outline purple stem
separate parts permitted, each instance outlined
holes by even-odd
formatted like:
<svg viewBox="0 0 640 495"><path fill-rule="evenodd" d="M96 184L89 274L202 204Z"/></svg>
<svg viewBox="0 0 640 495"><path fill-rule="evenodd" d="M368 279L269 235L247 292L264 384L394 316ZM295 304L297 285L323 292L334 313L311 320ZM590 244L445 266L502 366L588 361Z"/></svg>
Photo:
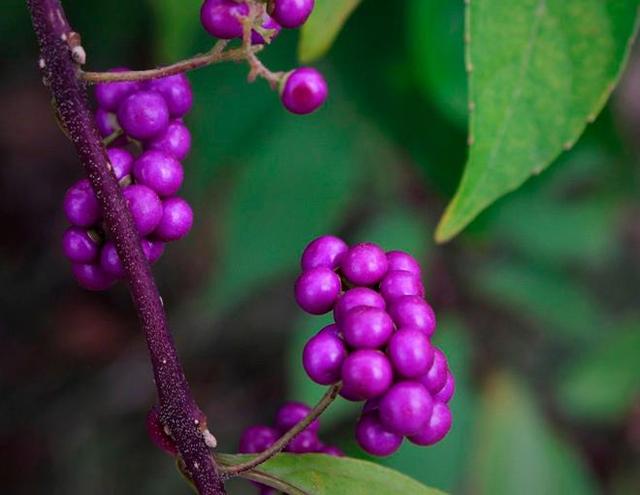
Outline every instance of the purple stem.
<svg viewBox="0 0 640 495"><path fill-rule="evenodd" d="M84 84L79 78L79 67L72 61L70 47L78 38L72 31L59 0L26 0L40 47L40 63L46 83L54 98L61 122L74 145L103 209L106 228L115 245L126 270L130 291L144 331L152 363L160 407L161 419L172 434L187 471L201 495L222 495L226 494L221 478L203 437L206 423L193 398L169 331L161 299L127 206L108 162L106 152L97 132L88 103Z"/></svg>

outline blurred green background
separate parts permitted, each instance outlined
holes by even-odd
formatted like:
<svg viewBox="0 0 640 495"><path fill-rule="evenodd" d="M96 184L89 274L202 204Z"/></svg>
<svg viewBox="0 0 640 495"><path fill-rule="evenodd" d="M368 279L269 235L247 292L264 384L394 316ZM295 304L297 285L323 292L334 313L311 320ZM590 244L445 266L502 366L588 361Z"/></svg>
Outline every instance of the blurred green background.
<svg viewBox="0 0 640 495"><path fill-rule="evenodd" d="M329 54L317 64L326 75L332 95L323 110L303 118L287 114L265 83L247 84L244 65L213 66L190 74L196 103L187 120L195 141L186 164L185 193L196 210L195 228L187 239L170 247L155 271L181 354L196 395L224 451L234 451L241 431L250 424L271 422L279 403L290 398L313 403L323 392L305 377L299 357L306 339L324 325L324 318L304 317L293 301L292 288L300 252L312 237L332 231L351 241L369 240L414 253L426 267L425 284L440 321L436 339L449 356L460 386L452 403L455 427L443 443L429 449L405 445L396 455L379 461L431 485L458 494L640 494L640 167L640 52L635 49L622 82L606 109L575 146L549 169L491 207L453 242L437 247L432 240L435 225L460 178L466 155L466 92L462 41L463 3L456 0L409 0L402 2L367 0L353 13ZM58 244L66 224L59 206L66 188L82 174L71 147L57 128L37 70L35 41L23 2L7 2L0 17L0 157L0 492L11 494L188 494L170 459L150 445L143 428L143 419L155 396L144 344L125 287L94 295L76 287ZM74 27L81 32L92 70L122 65L138 68L170 62L208 48L211 42L198 23L198 0L112 0L106 3L69 0L63 2ZM357 407L339 400L324 417L322 437L357 457L365 457L352 440ZM284 32L264 53L264 60L274 71L296 67L297 32ZM248 482L230 482L231 494L254 493Z"/></svg>

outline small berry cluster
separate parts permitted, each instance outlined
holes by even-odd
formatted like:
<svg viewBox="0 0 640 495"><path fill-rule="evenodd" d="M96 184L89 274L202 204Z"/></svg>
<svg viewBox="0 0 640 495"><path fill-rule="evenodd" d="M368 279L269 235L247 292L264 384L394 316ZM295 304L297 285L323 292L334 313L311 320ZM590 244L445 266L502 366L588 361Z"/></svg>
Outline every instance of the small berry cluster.
<svg viewBox="0 0 640 495"><path fill-rule="evenodd" d="M303 365L310 378L318 384L327 385L342 381L341 395L348 400L366 402L356 429L356 438L361 447L370 454L382 456L390 455L399 448L405 436L417 445L431 445L441 440L449 431L452 419L448 404L454 392L455 383L444 353L432 345L430 340L436 328L435 313L425 300L420 265L411 255L400 251L385 252L376 244L364 243L350 247L342 240L333 236L322 236L311 242L305 249L301 259L302 272L295 284L295 297L300 307L308 313L318 315L333 311L335 323L324 328L307 342L303 354Z"/></svg>
<svg viewBox="0 0 640 495"><path fill-rule="evenodd" d="M312 67L301 67L284 75L279 84L281 100L286 109L295 114L308 114L320 107L327 98L328 90L326 82L321 73ZM255 45L271 42L283 28L293 29L301 27L309 17L314 7L314 0L272 0L266 9L262 6L261 14L256 25L251 29L251 43ZM200 16L202 25L209 34L220 39L235 39L243 37L243 21L250 13L250 6L255 0L240 1L234 0L205 0L201 7Z"/></svg>
<svg viewBox="0 0 640 495"><path fill-rule="evenodd" d="M192 90L184 73L143 82L113 82L97 84L95 94L98 105L95 117L98 130L102 136L111 140L107 153L112 172L119 183L142 241L142 247L150 263L156 262L163 253L166 242L177 240L185 236L191 228L194 214L187 201L176 195L183 182L184 171L181 162L191 149L191 136L182 119L192 106ZM88 180L82 179L68 189L64 199L64 212L71 225L63 235L63 252L72 263L73 274L80 285L88 290L104 290L124 276L124 268L113 242L107 239L103 228L100 205ZM122 67L111 71L124 71Z"/></svg>

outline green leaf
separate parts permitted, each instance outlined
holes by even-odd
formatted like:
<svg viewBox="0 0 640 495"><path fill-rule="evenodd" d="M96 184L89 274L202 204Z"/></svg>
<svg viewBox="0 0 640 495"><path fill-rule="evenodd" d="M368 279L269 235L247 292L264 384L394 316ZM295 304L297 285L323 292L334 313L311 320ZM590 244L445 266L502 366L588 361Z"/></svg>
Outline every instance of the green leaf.
<svg viewBox="0 0 640 495"><path fill-rule="evenodd" d="M395 471L371 462L345 457L335 457L322 454L288 454L282 453L241 476L266 484L291 495L369 495L373 493L377 495L395 495L400 494L423 495L443 495L441 491L425 486L410 478ZM244 461L250 456L218 454L217 458L226 464L232 464Z"/></svg>
<svg viewBox="0 0 640 495"><path fill-rule="evenodd" d="M203 0L149 0L148 2L155 15L154 30L154 47L157 59L167 63L171 63L182 57L185 57L194 39L194 30L202 29L199 22L199 10Z"/></svg>
<svg viewBox="0 0 640 495"><path fill-rule="evenodd" d="M640 323L640 319L624 323L623 328L613 328L608 336L599 343L597 347L587 352L569 365L563 372L557 388L557 399L563 409L572 416L588 421L603 422L615 422L621 420L635 400L640 396Z"/></svg>
<svg viewBox="0 0 640 495"><path fill-rule="evenodd" d="M530 175L540 173L564 150L573 146L588 122L593 120L602 108L619 77L637 26L637 0L606 2L599 0L475 0L467 3L467 68L469 72L469 106L473 109L470 116L469 140L471 144L466 168L457 192L444 214L436 231L436 239L441 242L452 238L496 199L520 186Z"/></svg>
<svg viewBox="0 0 640 495"><path fill-rule="evenodd" d="M330 48L348 18L356 8L360 4L361 0L316 0L314 9L311 15L301 30L301 35L298 50L298 57L302 63L309 63L323 56Z"/></svg>

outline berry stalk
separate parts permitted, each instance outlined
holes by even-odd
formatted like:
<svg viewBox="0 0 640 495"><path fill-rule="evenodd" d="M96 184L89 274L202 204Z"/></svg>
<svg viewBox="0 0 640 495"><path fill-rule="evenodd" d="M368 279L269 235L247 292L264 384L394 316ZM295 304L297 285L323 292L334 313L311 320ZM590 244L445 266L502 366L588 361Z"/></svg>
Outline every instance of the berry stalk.
<svg viewBox="0 0 640 495"><path fill-rule="evenodd" d="M169 331L161 299L148 263L141 247L138 233L110 165L89 108L85 88L79 77L78 62L82 62L85 57L78 58L77 54L82 51L77 33L72 31L59 0L26 0L31 15L34 29L40 48L40 66L43 72L45 83L52 93L61 123L74 145L102 208L107 231L115 243L118 254L123 262L133 301L141 321L149 350L158 393L161 420L171 433L187 470L201 495L225 495L222 481L205 440L206 422L193 398Z"/></svg>

